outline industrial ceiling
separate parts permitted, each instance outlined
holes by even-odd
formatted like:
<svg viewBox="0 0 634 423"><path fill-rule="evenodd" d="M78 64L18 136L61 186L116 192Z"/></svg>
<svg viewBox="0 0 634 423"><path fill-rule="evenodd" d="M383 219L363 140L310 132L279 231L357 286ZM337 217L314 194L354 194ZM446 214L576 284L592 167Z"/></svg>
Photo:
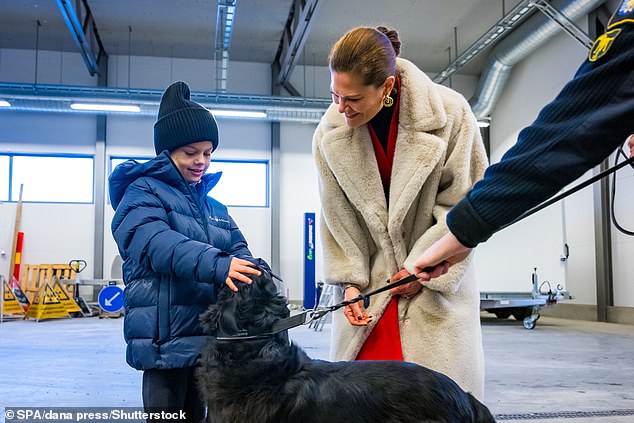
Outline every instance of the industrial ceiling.
<svg viewBox="0 0 634 423"><path fill-rule="evenodd" d="M444 82L452 73L479 77L490 71L490 58L493 47L515 28L511 15L522 10L521 21L537 20L542 24L550 21L536 10L534 3L549 3L544 0L536 2L524 0L339 0L21 0L0 0L0 48L81 51L70 27L68 16L64 16L64 7L76 10L85 33L98 34L101 49L108 55L149 56L216 60L218 74L223 61L245 61L281 65L280 81L286 90L283 95L306 96L283 77L297 64L312 66L326 66L328 53L333 42L349 28L359 25L382 25L396 29L403 43L401 55L415 63L438 82ZM597 0L573 1L552 0L558 10L568 9L580 17L604 2ZM0 94L20 91L24 86L0 86ZM139 93L155 102L156 92ZM531 28L523 37L532 37L536 28ZM561 30L551 24L550 33ZM221 92L217 87L210 87L209 92ZM227 7L231 7L230 22L227 18ZM484 35L488 33L494 36L486 42ZM89 23L94 26L94 30L85 26ZM90 23L85 17L90 12Z"/></svg>

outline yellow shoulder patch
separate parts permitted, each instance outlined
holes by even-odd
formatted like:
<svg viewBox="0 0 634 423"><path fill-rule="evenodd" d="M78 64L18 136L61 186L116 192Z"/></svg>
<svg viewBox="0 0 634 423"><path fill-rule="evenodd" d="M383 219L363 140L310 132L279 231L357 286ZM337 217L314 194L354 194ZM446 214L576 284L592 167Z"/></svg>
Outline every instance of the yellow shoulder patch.
<svg viewBox="0 0 634 423"><path fill-rule="evenodd" d="M594 62L601 58L608 52L614 41L621 32L621 28L618 28L607 32L598 37L595 41L589 53L588 58L589 61Z"/></svg>

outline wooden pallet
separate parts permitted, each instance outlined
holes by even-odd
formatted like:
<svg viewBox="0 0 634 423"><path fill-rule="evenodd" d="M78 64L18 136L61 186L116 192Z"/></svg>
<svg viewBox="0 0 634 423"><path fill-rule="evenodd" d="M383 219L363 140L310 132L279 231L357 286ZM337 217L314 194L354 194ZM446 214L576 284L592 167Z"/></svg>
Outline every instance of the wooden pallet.
<svg viewBox="0 0 634 423"><path fill-rule="evenodd" d="M56 277L64 288L71 298L75 298L75 281L76 273L69 264L23 264L20 279L21 289L30 301L33 301L36 295L46 283L52 284L53 278Z"/></svg>

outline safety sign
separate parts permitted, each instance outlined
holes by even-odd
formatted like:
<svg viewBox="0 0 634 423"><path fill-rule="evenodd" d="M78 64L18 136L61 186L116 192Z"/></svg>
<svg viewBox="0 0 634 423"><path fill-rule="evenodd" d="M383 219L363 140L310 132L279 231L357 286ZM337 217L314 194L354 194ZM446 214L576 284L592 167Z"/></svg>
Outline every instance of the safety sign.
<svg viewBox="0 0 634 423"><path fill-rule="evenodd" d="M99 306L106 312L116 312L123 308L123 289L116 285L107 285L99 292L98 299Z"/></svg>

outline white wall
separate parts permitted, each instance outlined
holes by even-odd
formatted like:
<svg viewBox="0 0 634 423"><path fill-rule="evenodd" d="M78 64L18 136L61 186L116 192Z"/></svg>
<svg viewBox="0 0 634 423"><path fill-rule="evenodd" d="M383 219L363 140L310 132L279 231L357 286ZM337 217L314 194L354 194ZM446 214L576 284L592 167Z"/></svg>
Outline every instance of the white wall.
<svg viewBox="0 0 634 423"><path fill-rule="evenodd" d="M80 55L75 53L52 51L39 51L36 56L35 50L0 49L0 81L16 83L41 84L93 85L97 82L95 77L91 77L84 66Z"/></svg>
<svg viewBox="0 0 634 423"><path fill-rule="evenodd" d="M192 91L214 92L216 86L215 71L215 62L207 60L162 58L157 57L121 56L111 56L108 63L109 75L109 86L128 88L157 89L164 89L172 82L179 80L187 82ZM258 63L236 62L230 62L228 67L227 92L247 94L266 95L270 94L271 76L270 66Z"/></svg>
<svg viewBox="0 0 634 423"><path fill-rule="evenodd" d="M537 268L539 281L547 280L555 286L560 284L566 287L565 266L560 260L564 245L561 204L556 204L519 223L496 234L487 242L478 247L476 267L481 291L489 292L494 291L531 292L531 276L533 269ZM492 114L490 130L491 163L497 162L501 157L516 141L519 131L533 121L542 107L554 98L563 85L570 79L583 59L584 49L568 36L562 34L513 68L504 90Z"/></svg>
<svg viewBox="0 0 634 423"><path fill-rule="evenodd" d="M549 280L553 285L562 284L575 298L571 303L596 305L596 292L593 187L588 187L527 219L496 234L486 243L477 248L477 271L482 291L503 291L530 292L530 277L533 267L537 267L540 281ZM550 102L572 76L585 58L586 50L569 36L563 34L558 36L525 60L514 67L503 94L492 114L491 130L491 144L492 162L498 161L504 152L515 143L519 131L533 121L542 107ZM634 238L621 234L613 228L613 240L614 292L615 306L634 307L634 288L631 283L631 276L634 269ZM634 218L629 211L634 209L634 197L632 193L632 170L619 171L616 201L620 224L634 229ZM570 258L565 262L560 261L564 242L570 246ZM568 188L592 176L593 172L589 172Z"/></svg>
<svg viewBox="0 0 634 423"><path fill-rule="evenodd" d="M307 64L306 66L302 65L296 65L290 76L289 81L293 87L305 94L306 97L321 98L330 98L330 74L326 66L311 66Z"/></svg>
<svg viewBox="0 0 634 423"><path fill-rule="evenodd" d="M565 212L563 223L563 228L567 236L567 240L570 250L570 255L566 263L566 276L567 288L575 297L574 303L581 304L596 304L596 272L595 257L594 210L593 201L594 189L599 186L585 188L562 201L562 206ZM591 177L593 172L589 171L576 182L578 183Z"/></svg>
<svg viewBox="0 0 634 423"><path fill-rule="evenodd" d="M316 124L286 123L281 126L281 142L280 149L283 153L280 162L281 167L280 178L282 182L280 202L282 206L280 212L280 274L284 280L292 300L303 300L304 260L304 213L313 212L319 217L320 206L316 171L311 153L312 135L316 127ZM316 248L316 281L320 280L320 265L319 248Z"/></svg>
<svg viewBox="0 0 634 423"><path fill-rule="evenodd" d="M623 234L612 225L612 243L614 290L614 305L618 307L634 307L634 284L632 284L632 276L634 272L634 236ZM634 173L629 166L618 171L616 175L616 192L614 202L615 215L618 224L630 233L634 232L634 216L632 212L634 208ZM621 1L611 0L606 3L610 10L615 10ZM615 153L608 161L613 165Z"/></svg>
<svg viewBox="0 0 634 423"><path fill-rule="evenodd" d="M614 290L614 306L634 307L634 286L632 280L634 273L634 237L625 235L619 231L615 230L613 225L612 236L612 248L614 268L613 270L615 283ZM617 221L619 225L630 232L634 232L634 215L631 213L634 208L634 172L630 166L618 171L617 176L615 202L614 208ZM609 163L614 163L612 158Z"/></svg>

